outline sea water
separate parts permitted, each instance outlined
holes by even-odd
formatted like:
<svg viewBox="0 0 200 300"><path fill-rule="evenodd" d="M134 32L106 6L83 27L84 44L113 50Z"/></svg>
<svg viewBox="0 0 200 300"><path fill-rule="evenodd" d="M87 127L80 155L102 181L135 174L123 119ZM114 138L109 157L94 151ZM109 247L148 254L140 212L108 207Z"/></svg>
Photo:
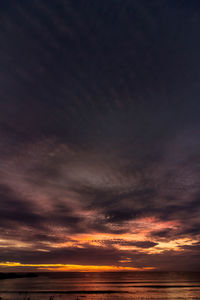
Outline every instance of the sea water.
<svg viewBox="0 0 200 300"><path fill-rule="evenodd" d="M62 300L66 299L71 300L92 300L110 300L151 299L200 299L200 272L94 272L69 272L67 273L39 273L37 277L10 279L5 279L0 281L0 297L4 300L20 300L24 299L31 300L48 300L46 299Z"/></svg>

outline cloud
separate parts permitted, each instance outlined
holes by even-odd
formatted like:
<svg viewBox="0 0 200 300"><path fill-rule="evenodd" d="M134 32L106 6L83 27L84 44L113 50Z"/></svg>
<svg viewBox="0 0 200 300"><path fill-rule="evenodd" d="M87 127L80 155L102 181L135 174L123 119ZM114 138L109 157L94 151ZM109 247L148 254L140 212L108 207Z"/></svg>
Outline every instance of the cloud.
<svg viewBox="0 0 200 300"><path fill-rule="evenodd" d="M1 67L1 85L0 94L2 101L0 113L0 237L1 259L26 263L55 263L59 258L61 263L94 264L98 261L104 265L114 264L128 256L137 267L144 265L159 268L173 268L176 261L179 268L196 268L196 260L191 249L198 249L200 206L199 195L200 153L199 130L199 60L198 27L193 21L193 5L188 3L179 8L171 2L166 6L157 3L153 4L154 9L150 9L148 1L143 1L149 17L145 19L135 3L125 3L120 0L118 4L102 1L88 6L81 0L77 5L72 1L43 4L36 0L33 4L25 3L1 4L2 30L1 34L2 48L0 59ZM129 252L128 247L135 249Z"/></svg>
<svg viewBox="0 0 200 300"><path fill-rule="evenodd" d="M133 247L146 249L154 247L159 244L151 241L137 241L131 240L117 239L117 238L115 239L105 240L101 241L102 245L111 246L122 246Z"/></svg>

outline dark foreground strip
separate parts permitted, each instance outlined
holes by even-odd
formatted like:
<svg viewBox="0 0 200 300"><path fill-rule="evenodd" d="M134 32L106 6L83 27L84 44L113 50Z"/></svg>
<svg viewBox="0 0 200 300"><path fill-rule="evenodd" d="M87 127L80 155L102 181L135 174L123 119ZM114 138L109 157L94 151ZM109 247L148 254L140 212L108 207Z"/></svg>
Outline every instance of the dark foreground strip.
<svg viewBox="0 0 200 300"><path fill-rule="evenodd" d="M76 290L78 291L73 290L75 291L0 291L0 294L4 293L17 294L28 294L26 293L33 294L105 294L124 293L132 293L128 291L104 290L96 291L82 291ZM180 288L199 288L200 286L200 285L172 285L174 286L166 285L141 285L139 286L130 286L128 287L139 288Z"/></svg>
<svg viewBox="0 0 200 300"><path fill-rule="evenodd" d="M104 294L121 293L129 293L126 291L116 291L108 290L106 291L0 291L0 294L4 293L8 293L25 294L29 293L30 294Z"/></svg>
<svg viewBox="0 0 200 300"><path fill-rule="evenodd" d="M172 286L168 285L142 285L138 286L134 285L133 286L129 286L127 287L132 287L137 288L135 287L142 288L195 288L195 287L199 288L200 286L200 285L170 285Z"/></svg>

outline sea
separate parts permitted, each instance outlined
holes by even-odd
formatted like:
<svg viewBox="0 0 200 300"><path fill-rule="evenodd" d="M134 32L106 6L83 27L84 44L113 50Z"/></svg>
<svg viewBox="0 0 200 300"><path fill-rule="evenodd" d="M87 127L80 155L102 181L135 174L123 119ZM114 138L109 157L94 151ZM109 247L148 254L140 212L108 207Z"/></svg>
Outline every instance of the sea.
<svg viewBox="0 0 200 300"><path fill-rule="evenodd" d="M36 277L31 277L11 279L6 279L0 280L0 299L3 300L48 300L62 300L66 299L71 300L107 300L154 299L158 300L171 299L200 299L200 272L71 272L63 273L38 273Z"/></svg>

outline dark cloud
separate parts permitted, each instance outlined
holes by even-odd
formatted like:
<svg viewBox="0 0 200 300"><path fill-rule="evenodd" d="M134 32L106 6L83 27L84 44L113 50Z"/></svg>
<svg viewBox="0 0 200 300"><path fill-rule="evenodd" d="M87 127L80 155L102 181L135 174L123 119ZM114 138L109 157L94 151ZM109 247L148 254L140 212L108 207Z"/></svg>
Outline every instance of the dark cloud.
<svg viewBox="0 0 200 300"><path fill-rule="evenodd" d="M200 243L198 242L196 243L195 243L191 245L182 245L179 247L183 250L186 250L188 252L192 252L192 253L196 252L197 254L198 255L199 255L200 247Z"/></svg>
<svg viewBox="0 0 200 300"><path fill-rule="evenodd" d="M113 239L109 240L102 241L102 244L107 246L114 245L126 246L130 247L132 246L134 247L147 249L150 248L154 247L159 244L151 241L129 241L120 239L116 239L112 240Z"/></svg>
<svg viewBox="0 0 200 300"><path fill-rule="evenodd" d="M155 246L159 244L154 242L148 241L138 241L136 242L128 242L127 245L131 246L135 246L139 248L150 248Z"/></svg>
<svg viewBox="0 0 200 300"><path fill-rule="evenodd" d="M2 227L6 227L15 226L15 223L25 224L28 226L36 226L40 227L40 221L42 221L42 216L40 216L34 212L34 203L29 203L19 195L17 195L8 187L4 185L0 186L1 209L1 215L0 224Z"/></svg>
<svg viewBox="0 0 200 300"><path fill-rule="evenodd" d="M173 238L171 237L176 235L175 234L172 229L163 229L165 230L153 231L151 234L151 236L157 238Z"/></svg>

